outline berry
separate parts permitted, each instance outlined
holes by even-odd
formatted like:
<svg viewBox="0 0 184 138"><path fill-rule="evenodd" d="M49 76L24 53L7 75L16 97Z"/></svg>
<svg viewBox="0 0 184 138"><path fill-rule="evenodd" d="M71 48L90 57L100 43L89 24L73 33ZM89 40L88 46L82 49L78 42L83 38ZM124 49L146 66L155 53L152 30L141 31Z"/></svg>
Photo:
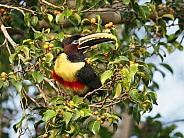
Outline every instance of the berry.
<svg viewBox="0 0 184 138"><path fill-rule="evenodd" d="M74 105L74 101L71 100L69 103L70 105Z"/></svg>
<svg viewBox="0 0 184 138"><path fill-rule="evenodd" d="M53 36L52 35L51 40L55 40L56 38L57 37Z"/></svg>
<svg viewBox="0 0 184 138"><path fill-rule="evenodd" d="M53 48L54 46L54 44L49 44L49 48Z"/></svg>
<svg viewBox="0 0 184 138"><path fill-rule="evenodd" d="M92 113L95 115L98 115L98 111L96 111Z"/></svg>
<svg viewBox="0 0 184 138"><path fill-rule="evenodd" d="M44 44L44 49L48 49L49 47L49 45Z"/></svg>
<svg viewBox="0 0 184 138"><path fill-rule="evenodd" d="M0 8L0 12L3 13L5 12L5 9L3 7L1 10Z"/></svg>
<svg viewBox="0 0 184 138"><path fill-rule="evenodd" d="M135 49L136 46L133 44L131 45L130 46L131 49Z"/></svg>
<svg viewBox="0 0 184 138"><path fill-rule="evenodd" d="M109 28L112 28L113 26L113 22L109 22Z"/></svg>
<svg viewBox="0 0 184 138"><path fill-rule="evenodd" d="M43 136L43 138L48 138L48 134L46 133L44 133Z"/></svg>
<svg viewBox="0 0 184 138"><path fill-rule="evenodd" d="M4 76L2 79L5 83L6 79Z"/></svg>
<svg viewBox="0 0 184 138"><path fill-rule="evenodd" d="M7 75L4 71L3 73L2 71L1 76L3 78L7 77Z"/></svg>
<svg viewBox="0 0 184 138"><path fill-rule="evenodd" d="M91 24L95 24L96 23L96 19L94 18L91 19Z"/></svg>
<svg viewBox="0 0 184 138"><path fill-rule="evenodd" d="M105 27L107 30L109 28L109 24L106 24Z"/></svg>

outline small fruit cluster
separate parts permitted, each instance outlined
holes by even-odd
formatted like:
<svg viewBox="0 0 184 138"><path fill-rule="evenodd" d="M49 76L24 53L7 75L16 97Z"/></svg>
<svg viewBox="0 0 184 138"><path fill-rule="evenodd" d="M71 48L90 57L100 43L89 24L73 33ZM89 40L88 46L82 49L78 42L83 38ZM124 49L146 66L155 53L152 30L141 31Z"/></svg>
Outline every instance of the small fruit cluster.
<svg viewBox="0 0 184 138"><path fill-rule="evenodd" d="M100 122L102 125L105 121L107 117L104 115L99 116L101 117L97 117L97 121L101 121ZM99 113L100 112L97 111L93 112L93 115L98 115Z"/></svg>
<svg viewBox="0 0 184 138"><path fill-rule="evenodd" d="M45 42L44 47L44 49L52 50L52 49L54 46L54 44L47 42Z"/></svg>
<svg viewBox="0 0 184 138"><path fill-rule="evenodd" d="M7 74L4 72L2 72L1 75L2 80L5 82L7 78Z"/></svg>
<svg viewBox="0 0 184 138"><path fill-rule="evenodd" d="M61 12L57 10L56 10L52 13L54 13L54 15L57 15Z"/></svg>
<svg viewBox="0 0 184 138"><path fill-rule="evenodd" d="M3 8L1 8L0 11L2 14L6 15L7 13L5 9Z"/></svg>
<svg viewBox="0 0 184 138"><path fill-rule="evenodd" d="M3 8L1 8L0 10L0 14L1 12L3 16L4 15L5 18L6 16L6 19L10 22L14 21L13 20L9 15L8 17L7 11Z"/></svg>
<svg viewBox="0 0 184 138"><path fill-rule="evenodd" d="M113 22L109 22L109 23L105 25L105 27L106 29L115 28L115 24L114 26Z"/></svg>

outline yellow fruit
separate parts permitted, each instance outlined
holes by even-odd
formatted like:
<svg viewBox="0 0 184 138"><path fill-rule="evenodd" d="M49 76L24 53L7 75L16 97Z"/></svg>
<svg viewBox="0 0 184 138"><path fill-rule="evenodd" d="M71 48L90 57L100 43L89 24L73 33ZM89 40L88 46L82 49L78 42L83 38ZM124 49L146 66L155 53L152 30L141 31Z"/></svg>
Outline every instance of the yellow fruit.
<svg viewBox="0 0 184 138"><path fill-rule="evenodd" d="M94 18L91 19L91 24L95 24L96 23L96 19Z"/></svg>
<svg viewBox="0 0 184 138"><path fill-rule="evenodd" d="M2 79L5 83L6 79L4 76Z"/></svg>
<svg viewBox="0 0 184 138"><path fill-rule="evenodd" d="M52 35L51 40L55 40L56 38L57 37L53 36Z"/></svg>
<svg viewBox="0 0 184 138"><path fill-rule="evenodd" d="M113 22L109 22L109 24L108 24L110 28L113 27Z"/></svg>
<svg viewBox="0 0 184 138"><path fill-rule="evenodd" d="M130 61L130 67L133 67L134 66L134 62L132 61Z"/></svg>
<svg viewBox="0 0 184 138"><path fill-rule="evenodd" d="M48 134L46 133L44 133L43 136L43 138L48 138Z"/></svg>
<svg viewBox="0 0 184 138"><path fill-rule="evenodd" d="M97 118L97 121L101 121L101 118Z"/></svg>
<svg viewBox="0 0 184 138"><path fill-rule="evenodd" d="M47 45L51 44L49 42L45 42L46 46Z"/></svg>
<svg viewBox="0 0 184 138"><path fill-rule="evenodd" d="M34 42L29 42L30 45L34 44Z"/></svg>
<svg viewBox="0 0 184 138"><path fill-rule="evenodd" d="M51 51L53 49L49 47L49 51Z"/></svg>
<svg viewBox="0 0 184 138"><path fill-rule="evenodd" d="M133 44L131 45L130 46L131 49L135 49L137 47Z"/></svg>
<svg viewBox="0 0 184 138"><path fill-rule="evenodd" d="M70 105L70 109L74 109L74 106L72 105Z"/></svg>
<svg viewBox="0 0 184 138"><path fill-rule="evenodd" d="M106 24L105 27L107 30L109 28L109 24Z"/></svg>
<svg viewBox="0 0 184 138"><path fill-rule="evenodd" d="M71 100L69 103L70 105L74 105L74 101Z"/></svg>
<svg viewBox="0 0 184 138"><path fill-rule="evenodd" d="M92 113L95 115L98 115L98 111L96 111Z"/></svg>
<svg viewBox="0 0 184 138"><path fill-rule="evenodd" d="M2 71L1 76L3 78L7 77L7 75L4 71L3 73Z"/></svg>
<svg viewBox="0 0 184 138"><path fill-rule="evenodd" d="M53 48L54 46L55 45L51 43L50 45L49 43L49 48Z"/></svg>
<svg viewBox="0 0 184 138"><path fill-rule="evenodd" d="M44 49L48 49L49 47L49 45L45 44L44 45Z"/></svg>

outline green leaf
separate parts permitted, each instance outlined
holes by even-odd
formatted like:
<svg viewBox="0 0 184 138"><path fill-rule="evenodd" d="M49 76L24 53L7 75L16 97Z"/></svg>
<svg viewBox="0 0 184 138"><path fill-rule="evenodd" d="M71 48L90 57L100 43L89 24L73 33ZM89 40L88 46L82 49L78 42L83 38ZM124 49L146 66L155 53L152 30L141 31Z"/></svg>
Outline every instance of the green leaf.
<svg viewBox="0 0 184 138"><path fill-rule="evenodd" d="M92 115L92 111L89 109L82 109L83 113L84 111L84 116L83 117L91 116Z"/></svg>
<svg viewBox="0 0 184 138"><path fill-rule="evenodd" d="M151 99L153 102L153 104L158 105L157 100L157 96L156 92L149 92L148 95Z"/></svg>
<svg viewBox="0 0 184 138"><path fill-rule="evenodd" d="M122 61L129 61L129 59L127 57L123 56L119 56L119 59Z"/></svg>
<svg viewBox="0 0 184 138"><path fill-rule="evenodd" d="M36 26L38 22L38 17L36 16L32 16L31 19L31 24L34 26Z"/></svg>
<svg viewBox="0 0 184 138"><path fill-rule="evenodd" d="M53 54L49 53L48 52L45 56L45 61L48 63L50 63L54 58Z"/></svg>
<svg viewBox="0 0 184 138"><path fill-rule="evenodd" d="M97 23L100 24L102 23L102 19L101 19L100 15L96 15L97 19Z"/></svg>
<svg viewBox="0 0 184 138"><path fill-rule="evenodd" d="M22 88L22 83L18 81L12 80L11 81L12 85L14 86L17 92L20 92Z"/></svg>
<svg viewBox="0 0 184 138"><path fill-rule="evenodd" d="M24 17L25 24L29 27L31 26L30 20L30 16L31 16L30 12L27 12Z"/></svg>
<svg viewBox="0 0 184 138"><path fill-rule="evenodd" d="M78 120L76 119L80 118L80 112L78 110L74 110L73 117L72 115L72 120Z"/></svg>
<svg viewBox="0 0 184 138"><path fill-rule="evenodd" d="M20 50L24 52L25 56L25 60L22 62L25 62L29 60L30 60L30 49L28 47L24 47Z"/></svg>
<svg viewBox="0 0 184 138"><path fill-rule="evenodd" d="M132 89L134 90L131 90L130 89L129 94L133 100L137 102L141 102L139 93L137 92L139 92L138 89Z"/></svg>
<svg viewBox="0 0 184 138"><path fill-rule="evenodd" d="M10 64L11 63L12 63L17 55L17 53L13 53L15 54L11 54L9 57Z"/></svg>
<svg viewBox="0 0 184 138"><path fill-rule="evenodd" d="M50 23L51 21L52 23L53 17L51 14L47 14L47 17Z"/></svg>
<svg viewBox="0 0 184 138"><path fill-rule="evenodd" d="M100 80L101 80L102 85L104 85L105 81L110 78L113 74L113 71L111 70L106 70L101 76Z"/></svg>
<svg viewBox="0 0 184 138"><path fill-rule="evenodd" d="M79 22L77 24L79 25L81 22L81 16L79 14L75 13L74 14L75 19Z"/></svg>
<svg viewBox="0 0 184 138"><path fill-rule="evenodd" d="M24 115L20 121L14 125L13 126L14 131L17 133L17 130L22 127L22 123L24 120L29 114L25 114L27 115Z"/></svg>
<svg viewBox="0 0 184 138"><path fill-rule="evenodd" d="M34 35L34 39L38 39L38 38L42 37L43 33L39 32L35 32Z"/></svg>
<svg viewBox="0 0 184 138"><path fill-rule="evenodd" d="M159 24L161 27L161 33L164 38L166 35L166 24L164 20L162 19L159 20Z"/></svg>
<svg viewBox="0 0 184 138"><path fill-rule="evenodd" d="M163 17L168 18L174 20L174 15L170 14L165 14L161 16L161 18L165 18Z"/></svg>
<svg viewBox="0 0 184 138"><path fill-rule="evenodd" d="M44 121L46 124L49 120L57 115L57 114L58 113L53 110L47 110L44 114Z"/></svg>
<svg viewBox="0 0 184 138"><path fill-rule="evenodd" d="M56 36L59 38L60 42L62 42L64 38L64 34L65 33L61 32Z"/></svg>
<svg viewBox="0 0 184 138"><path fill-rule="evenodd" d="M95 121L93 124L92 129L93 134L95 134L95 135L99 133L100 127L100 122L99 121Z"/></svg>
<svg viewBox="0 0 184 138"><path fill-rule="evenodd" d="M141 116L140 112L142 111L139 104L135 104L133 107L133 117L137 123L139 123L141 118Z"/></svg>
<svg viewBox="0 0 184 138"><path fill-rule="evenodd" d="M131 67L130 68L130 74L132 80L134 77L134 76L138 70L138 64L136 63Z"/></svg>
<svg viewBox="0 0 184 138"><path fill-rule="evenodd" d="M149 7L145 6L140 6L140 12L141 16L145 22L146 20L147 22L148 16L149 18L150 11Z"/></svg>
<svg viewBox="0 0 184 138"><path fill-rule="evenodd" d="M161 65L171 72L173 75L173 70L169 65L164 63L160 63L160 65Z"/></svg>
<svg viewBox="0 0 184 138"><path fill-rule="evenodd" d="M41 120L39 120L34 123L34 128L37 129L38 129L39 124L43 123L45 121Z"/></svg>
<svg viewBox="0 0 184 138"><path fill-rule="evenodd" d="M84 5L83 4L83 0L76 0L76 8L78 11L79 12L83 9Z"/></svg>
<svg viewBox="0 0 184 138"><path fill-rule="evenodd" d="M121 94L122 90L122 86L120 82L116 85L116 92L114 98L116 98Z"/></svg>
<svg viewBox="0 0 184 138"><path fill-rule="evenodd" d="M78 97L80 96L76 95L72 98L72 102L73 100L75 104L79 104L83 102L83 97Z"/></svg>
<svg viewBox="0 0 184 138"><path fill-rule="evenodd" d="M57 23L63 19L65 15L64 13L60 13L56 15L56 20L55 18L56 23Z"/></svg>
<svg viewBox="0 0 184 138"><path fill-rule="evenodd" d="M123 0L123 2L127 7L129 5L130 1L131 0Z"/></svg>
<svg viewBox="0 0 184 138"><path fill-rule="evenodd" d="M67 126L70 121L72 117L72 114L69 112L63 112L63 117L66 124Z"/></svg>
<svg viewBox="0 0 184 138"><path fill-rule="evenodd" d="M0 79L0 89L3 85L5 83L1 80L3 79Z"/></svg>
<svg viewBox="0 0 184 138"><path fill-rule="evenodd" d="M64 13L66 18L69 18L72 14L72 10L67 9L69 10L65 9L64 9Z"/></svg>
<svg viewBox="0 0 184 138"><path fill-rule="evenodd" d="M70 130L68 131L64 130L69 134L73 134L75 130L75 127L72 125L68 126L70 127Z"/></svg>
<svg viewBox="0 0 184 138"><path fill-rule="evenodd" d="M43 81L44 76L41 72L37 71L34 71L32 74L32 76L35 80L38 84L39 83Z"/></svg>

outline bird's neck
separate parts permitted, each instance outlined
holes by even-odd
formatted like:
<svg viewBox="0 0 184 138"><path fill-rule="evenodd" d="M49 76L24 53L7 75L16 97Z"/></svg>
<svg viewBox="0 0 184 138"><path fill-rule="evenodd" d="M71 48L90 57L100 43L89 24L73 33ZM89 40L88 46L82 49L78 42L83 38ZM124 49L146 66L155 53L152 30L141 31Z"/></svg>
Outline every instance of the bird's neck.
<svg viewBox="0 0 184 138"><path fill-rule="evenodd" d="M84 62L85 60L84 55L82 54L80 55L67 55L68 60L72 62Z"/></svg>

